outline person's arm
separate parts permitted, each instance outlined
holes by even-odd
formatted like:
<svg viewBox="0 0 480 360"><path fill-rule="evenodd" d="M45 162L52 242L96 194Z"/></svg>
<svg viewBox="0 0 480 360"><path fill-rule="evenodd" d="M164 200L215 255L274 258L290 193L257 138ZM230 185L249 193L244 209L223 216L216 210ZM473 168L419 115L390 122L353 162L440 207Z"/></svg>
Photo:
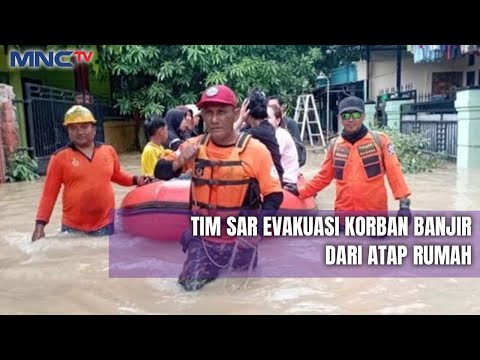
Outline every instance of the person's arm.
<svg viewBox="0 0 480 360"><path fill-rule="evenodd" d="M394 197L397 200L406 202L408 197L412 194L406 182L405 177L403 173L401 164L395 152L394 146L387 135L381 133L382 148L382 152L383 162L388 181Z"/></svg>
<svg viewBox="0 0 480 360"><path fill-rule="evenodd" d="M46 178L36 215L36 223L34 231L32 235L32 241L35 241L45 236L44 227L48 224L62 184L63 174L61 163L61 159L59 159L58 155L52 155L50 159L47 171Z"/></svg>
<svg viewBox="0 0 480 360"><path fill-rule="evenodd" d="M182 172L181 169L176 166L175 167L176 170L173 170L173 161L171 160L162 159L157 162L157 163L155 167L154 174L155 178L166 181L180 176Z"/></svg>
<svg viewBox="0 0 480 360"><path fill-rule="evenodd" d="M382 145L382 155L383 163L389 184L395 199L399 201L399 208L397 214L400 217L407 217L409 225L412 222L413 216L410 209L410 198L411 192L406 182L403 172L401 164L395 152L394 146L388 136L384 134L380 134Z"/></svg>
<svg viewBox="0 0 480 360"><path fill-rule="evenodd" d="M138 177L130 174L122 169L121 167L119 158L114 148L112 146L111 149L111 153L114 160L114 170L112 176L111 181L123 186L130 186L137 185L138 183Z"/></svg>
<svg viewBox="0 0 480 360"><path fill-rule="evenodd" d="M181 145L182 145L184 141L181 139L177 137L173 139L168 143L168 148L172 150L173 151L177 151Z"/></svg>
<svg viewBox="0 0 480 360"><path fill-rule="evenodd" d="M300 171L299 167L298 154L294 139L289 132L284 129L280 130L278 139L281 152L281 157L282 161L285 165L284 170L283 181L289 183L297 184L297 182Z"/></svg>
<svg viewBox="0 0 480 360"><path fill-rule="evenodd" d="M281 155L277 140L275 138L271 140L275 140L276 146L272 146L271 152L271 156L279 177L281 184L283 181L284 170L281 159Z"/></svg>
<svg viewBox="0 0 480 360"><path fill-rule="evenodd" d="M240 130L243 124L244 120L243 121L240 117L234 124L234 128L235 132L240 132Z"/></svg>
<svg viewBox="0 0 480 360"><path fill-rule="evenodd" d="M166 158L164 157L172 156L172 154L176 153L170 149L164 149L163 153L161 157L161 159Z"/></svg>
<svg viewBox="0 0 480 360"><path fill-rule="evenodd" d="M305 199L315 195L329 185L334 178L335 171L333 165L333 149L329 149L327 153L326 157L319 172L309 181L304 185L298 188L299 196L301 199Z"/></svg>
<svg viewBox="0 0 480 360"><path fill-rule="evenodd" d="M235 122L234 124L234 128L235 132L239 132L243 124L248 116L250 111L248 108L249 103L249 99L247 97L242 104L238 118Z"/></svg>
<svg viewBox="0 0 480 360"><path fill-rule="evenodd" d="M264 197L262 208L264 210L270 210L274 211L279 209L283 201L284 196L282 192L274 192Z"/></svg>
<svg viewBox="0 0 480 360"><path fill-rule="evenodd" d="M278 210L283 200L283 193L279 177L271 156L269 150L262 144L258 144L260 145L256 150L256 154L254 166L255 178L257 179L263 199L262 210Z"/></svg>
<svg viewBox="0 0 480 360"><path fill-rule="evenodd" d="M287 129L293 138L302 143L303 143L300 136L300 131L298 125L296 121L292 119L287 117Z"/></svg>
<svg viewBox="0 0 480 360"><path fill-rule="evenodd" d="M186 142L188 143L183 144L177 152L169 154L163 159L159 160L156 164L154 173L155 177L161 180L169 180L178 177L183 172L185 172L193 168L193 162L198 154L199 150L199 144L193 144Z"/></svg>

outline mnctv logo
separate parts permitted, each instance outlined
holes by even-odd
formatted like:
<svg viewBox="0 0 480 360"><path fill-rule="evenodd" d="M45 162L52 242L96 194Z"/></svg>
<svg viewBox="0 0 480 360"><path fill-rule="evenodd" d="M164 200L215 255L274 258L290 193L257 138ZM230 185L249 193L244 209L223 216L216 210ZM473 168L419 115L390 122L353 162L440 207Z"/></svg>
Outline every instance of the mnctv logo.
<svg viewBox="0 0 480 360"><path fill-rule="evenodd" d="M45 51L33 50L23 52L15 51L10 51L9 56L9 62L10 68L38 68L42 67L51 68L74 68L74 63L73 59L76 57L77 63L85 62L88 63L92 60L93 51L75 50Z"/></svg>

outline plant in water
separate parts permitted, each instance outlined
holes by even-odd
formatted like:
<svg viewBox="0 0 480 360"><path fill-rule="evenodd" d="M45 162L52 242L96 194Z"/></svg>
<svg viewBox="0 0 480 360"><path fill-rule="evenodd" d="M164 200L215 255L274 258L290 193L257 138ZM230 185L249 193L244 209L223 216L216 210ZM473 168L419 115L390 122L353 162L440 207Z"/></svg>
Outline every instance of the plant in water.
<svg viewBox="0 0 480 360"><path fill-rule="evenodd" d="M31 158L26 151L20 151L15 153L8 159L7 166L6 179L8 182L27 181L31 181L36 179L39 177L37 173L38 167L37 161Z"/></svg>
<svg viewBox="0 0 480 360"><path fill-rule="evenodd" d="M404 134L397 130L387 128L378 129L389 136L394 145L395 151L401 163L405 173L414 173L429 172L444 165L444 157L440 154L435 154L426 152L429 142L429 141L422 133Z"/></svg>

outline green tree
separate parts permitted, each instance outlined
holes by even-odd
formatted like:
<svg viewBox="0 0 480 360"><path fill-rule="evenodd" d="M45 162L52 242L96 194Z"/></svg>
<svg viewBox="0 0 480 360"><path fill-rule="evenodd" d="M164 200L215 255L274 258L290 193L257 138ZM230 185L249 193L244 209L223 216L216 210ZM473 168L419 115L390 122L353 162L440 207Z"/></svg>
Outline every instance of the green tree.
<svg viewBox="0 0 480 360"><path fill-rule="evenodd" d="M359 59L362 49L360 45L153 45L149 46L139 45L43 45L39 48L55 50L80 48L94 51L94 56L90 65L96 75L107 79L108 75L112 75L115 85L113 91L114 99L122 114L142 116L161 113L166 109L182 104L196 102L200 94L207 86L220 83L226 83L234 89L241 100L251 90L255 88L270 94L282 95L290 105L294 105L296 98L299 94L312 91L315 85L315 80L320 71L330 75L331 70L339 65ZM15 48L30 48L30 46L10 45Z"/></svg>
<svg viewBox="0 0 480 360"><path fill-rule="evenodd" d="M355 62L363 58L366 52L365 45L321 45L321 51L325 53L324 61L320 65L319 70L323 72L329 76L331 74L332 70L340 66Z"/></svg>
<svg viewBox="0 0 480 360"><path fill-rule="evenodd" d="M325 62L327 58L333 59L332 55L327 56L328 46L316 45L154 45L150 46L136 45L98 45L100 70L110 73L117 85L114 91L114 98L122 114L133 114L138 113L144 116L162 112L179 104L194 103L205 88L213 84L226 83L234 89L241 100L251 89L259 89L269 94L279 94L286 98L287 102L292 103L298 94L312 91L319 70L336 61Z"/></svg>

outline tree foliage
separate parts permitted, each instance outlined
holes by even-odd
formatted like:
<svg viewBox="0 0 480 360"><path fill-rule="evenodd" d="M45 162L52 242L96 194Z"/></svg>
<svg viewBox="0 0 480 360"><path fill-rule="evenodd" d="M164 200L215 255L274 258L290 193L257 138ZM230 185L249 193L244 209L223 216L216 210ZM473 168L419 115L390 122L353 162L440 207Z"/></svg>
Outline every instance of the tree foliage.
<svg viewBox="0 0 480 360"><path fill-rule="evenodd" d="M235 90L241 100L251 89L259 89L270 95L276 94L282 95L291 105L298 94L312 91L317 76L320 70L328 70L338 63L336 51L327 51L332 47L319 45L171 45L106 45L98 46L100 70L114 75L114 98L122 114L139 113L144 116L163 112L180 104L195 103L203 90L208 86L222 83L227 84Z"/></svg>
<svg viewBox="0 0 480 360"><path fill-rule="evenodd" d="M180 104L194 103L205 88L214 84L226 83L235 90L241 100L251 89L259 89L270 95L281 95L290 105L294 105L297 96L302 93L311 92L315 85L315 80L321 70L328 75L334 67L360 59L360 53L357 46L335 45L149 45L42 45L35 48L48 50L75 49L93 50L94 54L90 66L95 74L107 80L110 74L113 78L113 93L115 102L122 114L139 114L144 116L161 113ZM10 45L11 48L28 49L32 46Z"/></svg>

